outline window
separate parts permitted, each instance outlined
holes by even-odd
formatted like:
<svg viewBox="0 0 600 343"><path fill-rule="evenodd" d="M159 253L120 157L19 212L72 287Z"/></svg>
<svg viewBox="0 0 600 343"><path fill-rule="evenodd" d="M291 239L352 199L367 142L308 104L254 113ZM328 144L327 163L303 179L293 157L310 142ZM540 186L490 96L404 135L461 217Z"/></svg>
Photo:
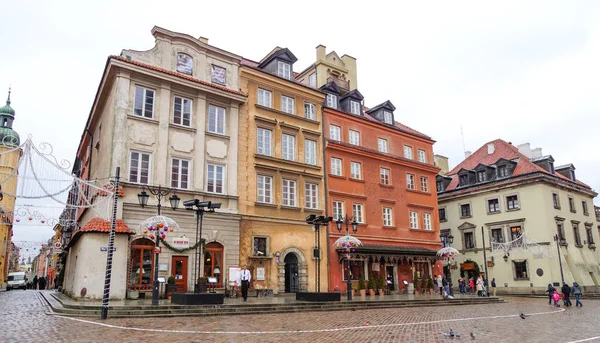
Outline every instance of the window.
<svg viewBox="0 0 600 343"><path fill-rule="evenodd" d="M491 236L492 242L502 243L504 242L501 228L493 228L491 231Z"/></svg>
<svg viewBox="0 0 600 343"><path fill-rule="evenodd" d="M309 103L305 102L304 105L304 114L305 118L313 120L316 120L316 105L312 103Z"/></svg>
<svg viewBox="0 0 600 343"><path fill-rule="evenodd" d="M511 241L513 241L519 239L522 235L522 230L521 226L512 226L510 227Z"/></svg>
<svg viewBox="0 0 600 343"><path fill-rule="evenodd" d="M554 208L559 209L561 208L560 203L560 199L558 194L556 193L552 193Z"/></svg>
<svg viewBox="0 0 600 343"><path fill-rule="evenodd" d="M339 219L344 217L344 203L340 201L333 201L333 220L335 221Z"/></svg>
<svg viewBox="0 0 600 343"><path fill-rule="evenodd" d="M572 197L567 198L569 199L569 203L570 211L574 213L576 213L575 205L574 200Z"/></svg>
<svg viewBox="0 0 600 343"><path fill-rule="evenodd" d="M413 152L412 147L405 145L404 148L404 157L408 159L413 159Z"/></svg>
<svg viewBox="0 0 600 343"><path fill-rule="evenodd" d="M224 193L223 185L224 171L224 166L220 165L208 164L207 167L207 192L216 193L220 194Z"/></svg>
<svg viewBox="0 0 600 343"><path fill-rule="evenodd" d="M524 261L513 261L513 264L515 273L514 278L517 279L528 279L527 268L527 262L526 260Z"/></svg>
<svg viewBox="0 0 600 343"><path fill-rule="evenodd" d="M566 242L566 238L564 230L564 225L562 221L558 221L557 224L557 226L558 236L561 244L565 244Z"/></svg>
<svg viewBox="0 0 600 343"><path fill-rule="evenodd" d="M462 218L466 217L470 217L471 215L471 209L470 204L461 204L460 207L460 214Z"/></svg>
<svg viewBox="0 0 600 343"><path fill-rule="evenodd" d="M357 223L364 223L363 209L363 205L361 204L353 204L353 215Z"/></svg>
<svg viewBox="0 0 600 343"><path fill-rule="evenodd" d="M291 78L291 65L287 63L280 61L278 61L277 75L286 79L290 80Z"/></svg>
<svg viewBox="0 0 600 343"><path fill-rule="evenodd" d="M437 192L441 192L444 191L443 181L442 183L442 181L438 181L436 184Z"/></svg>
<svg viewBox="0 0 600 343"><path fill-rule="evenodd" d="M428 183L428 178L426 177L420 177L420 181L421 191L425 192L429 192Z"/></svg>
<svg viewBox="0 0 600 343"><path fill-rule="evenodd" d="M460 186L464 186L469 184L469 178L468 174L461 174L463 175L459 175L459 184Z"/></svg>
<svg viewBox="0 0 600 343"><path fill-rule="evenodd" d="M419 162L426 163L426 152L423 150L419 149L418 152L418 158Z"/></svg>
<svg viewBox="0 0 600 343"><path fill-rule="evenodd" d="M130 162L129 177L129 181L133 183L147 184L149 183L150 159L150 154L141 153L132 151L130 154Z"/></svg>
<svg viewBox="0 0 600 343"><path fill-rule="evenodd" d="M313 73L309 75L309 86L315 88L317 87L317 77L316 73Z"/></svg>
<svg viewBox="0 0 600 343"><path fill-rule="evenodd" d="M582 245L579 228L579 224L577 223L573 223L573 232L575 241L575 245L578 247L581 247Z"/></svg>
<svg viewBox="0 0 600 343"><path fill-rule="evenodd" d="M225 128L224 130L225 122L225 109L220 107L209 105L209 120L208 131L214 133L221 134L225 134Z"/></svg>
<svg viewBox="0 0 600 343"><path fill-rule="evenodd" d="M305 145L304 147L305 157L305 163L313 165L317 165L317 151L316 153L317 142L312 140L306 140L304 141Z"/></svg>
<svg viewBox="0 0 600 343"><path fill-rule="evenodd" d="M392 215L392 209L390 208L383 208L383 226L387 226L388 227L393 226Z"/></svg>
<svg viewBox="0 0 600 343"><path fill-rule="evenodd" d="M350 163L351 171L351 178L357 179L361 179L361 164L356 162L352 162Z"/></svg>
<svg viewBox="0 0 600 343"><path fill-rule="evenodd" d="M264 203L272 203L272 177L269 176L257 175L257 202Z"/></svg>
<svg viewBox="0 0 600 343"><path fill-rule="evenodd" d="M365 267L365 261L359 260L351 260L350 265L350 271L348 271L348 267L345 261L343 265L342 278L343 281L347 281L350 275L350 279L356 281L361 279L365 279L364 273Z"/></svg>
<svg viewBox="0 0 600 343"><path fill-rule="evenodd" d="M172 159L171 182L171 187L176 188L184 189L188 189L189 179L189 164L190 164L188 160L176 159Z"/></svg>
<svg viewBox="0 0 600 343"><path fill-rule="evenodd" d="M506 177L508 175L507 168L506 166L499 166L498 169L498 177L503 178L501 177Z"/></svg>
<svg viewBox="0 0 600 343"><path fill-rule="evenodd" d="M153 118L154 90L144 88L137 85L135 89L134 110L134 115L140 116L148 118Z"/></svg>
<svg viewBox="0 0 600 343"><path fill-rule="evenodd" d="M337 96L332 94L327 94L326 101L326 106L335 109L337 109Z"/></svg>
<svg viewBox="0 0 600 343"><path fill-rule="evenodd" d="M477 180L478 182L482 182L486 181L486 171L478 171L477 174Z"/></svg>
<svg viewBox="0 0 600 343"><path fill-rule="evenodd" d="M359 115L361 114L360 107L360 103L355 101L350 101L350 111L352 114Z"/></svg>
<svg viewBox="0 0 600 343"><path fill-rule="evenodd" d="M341 129L339 126L331 125L330 126L330 137L328 137L332 140L339 141L341 141Z"/></svg>
<svg viewBox="0 0 600 343"><path fill-rule="evenodd" d="M173 123L178 125L187 126L187 127L191 126L191 116L192 100L179 97L174 97Z"/></svg>
<svg viewBox="0 0 600 343"><path fill-rule="evenodd" d="M409 224L411 229L418 229L418 213L414 211L410 211L409 214Z"/></svg>
<svg viewBox="0 0 600 343"><path fill-rule="evenodd" d="M258 105L259 105L271 108L272 106L272 93L269 91L259 88L258 91Z"/></svg>
<svg viewBox="0 0 600 343"><path fill-rule="evenodd" d="M499 201L498 199L490 199L487 201L488 207L488 213L493 213L500 212Z"/></svg>
<svg viewBox="0 0 600 343"><path fill-rule="evenodd" d="M511 195L506 197L507 206L507 210L515 210L520 208L519 205L518 195Z"/></svg>
<svg viewBox="0 0 600 343"><path fill-rule="evenodd" d="M267 256L267 238L265 237L254 237L253 240L253 256Z"/></svg>
<svg viewBox="0 0 600 343"><path fill-rule="evenodd" d="M393 117L391 112L387 111L383 111L383 119L384 123L389 124L393 124Z"/></svg>
<svg viewBox="0 0 600 343"><path fill-rule="evenodd" d="M284 134L282 134L282 155L283 159L294 161L295 159L295 136Z"/></svg>
<svg viewBox="0 0 600 343"><path fill-rule="evenodd" d="M291 180L283 179L282 186L283 189L282 200L283 205L295 207L296 205L296 181Z"/></svg>
<svg viewBox="0 0 600 343"><path fill-rule="evenodd" d="M311 209L317 209L318 207L318 186L317 184L309 183L305 183L305 207Z"/></svg>
<svg viewBox="0 0 600 343"><path fill-rule="evenodd" d="M441 221L445 221L447 220L446 215L446 209L444 208L440 208L438 209L439 219Z"/></svg>
<svg viewBox="0 0 600 343"><path fill-rule="evenodd" d="M472 232L465 232L463 233L464 243L464 249L474 249L475 247L474 237L474 233Z"/></svg>
<svg viewBox="0 0 600 343"><path fill-rule="evenodd" d="M427 213L424 213L424 229L427 230L432 230L431 218L431 214Z"/></svg>
<svg viewBox="0 0 600 343"><path fill-rule="evenodd" d="M342 163L341 159L335 158L331 158L331 174L333 175L342 176Z"/></svg>
<svg viewBox="0 0 600 343"><path fill-rule="evenodd" d="M385 168L380 168L380 183L384 185L389 185L390 183L390 170Z"/></svg>
<svg viewBox="0 0 600 343"><path fill-rule="evenodd" d="M360 145L360 134L358 131L350 130L349 131L349 143L355 145Z"/></svg>
<svg viewBox="0 0 600 343"><path fill-rule="evenodd" d="M378 138L378 150L381 152L387 153L388 151L388 143L386 139Z"/></svg>
<svg viewBox="0 0 600 343"><path fill-rule="evenodd" d="M225 85L226 73L226 69L222 67L214 65L212 65L211 68L211 80L213 83L217 83L223 85Z"/></svg>
<svg viewBox="0 0 600 343"><path fill-rule="evenodd" d="M281 96L281 110L286 113L293 114L295 113L294 108L294 99L290 97L285 96Z"/></svg>
<svg viewBox="0 0 600 343"><path fill-rule="evenodd" d="M193 60L191 56L182 53L178 53L177 56L177 64L176 68L177 72L183 73L184 74L193 75Z"/></svg>
<svg viewBox="0 0 600 343"><path fill-rule="evenodd" d="M583 214L587 216L589 215L587 204L587 202L586 201L582 201Z"/></svg>
<svg viewBox="0 0 600 343"><path fill-rule="evenodd" d="M592 230L592 226L590 225L586 225L586 234L587 242L588 246L593 245L594 245L594 240Z"/></svg>
<svg viewBox="0 0 600 343"><path fill-rule="evenodd" d="M272 143L272 131L267 129L261 128L257 128L257 154L268 156L272 156L271 141Z"/></svg>
<svg viewBox="0 0 600 343"><path fill-rule="evenodd" d="M415 190L415 176L412 174L406 174L406 181L407 189Z"/></svg>

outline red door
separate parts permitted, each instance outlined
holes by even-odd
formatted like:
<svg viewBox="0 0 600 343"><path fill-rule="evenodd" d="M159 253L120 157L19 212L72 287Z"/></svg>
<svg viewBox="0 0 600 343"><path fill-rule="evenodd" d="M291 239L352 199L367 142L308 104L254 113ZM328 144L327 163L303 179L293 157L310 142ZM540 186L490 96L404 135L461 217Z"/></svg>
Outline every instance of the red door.
<svg viewBox="0 0 600 343"><path fill-rule="evenodd" d="M175 278L178 292L187 292L188 270L188 256L172 256L172 264L171 273Z"/></svg>

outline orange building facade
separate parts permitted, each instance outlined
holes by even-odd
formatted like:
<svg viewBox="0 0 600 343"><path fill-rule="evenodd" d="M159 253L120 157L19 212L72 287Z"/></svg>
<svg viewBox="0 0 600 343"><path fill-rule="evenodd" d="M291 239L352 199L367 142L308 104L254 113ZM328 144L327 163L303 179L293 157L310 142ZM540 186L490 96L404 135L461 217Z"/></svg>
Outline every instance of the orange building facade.
<svg viewBox="0 0 600 343"><path fill-rule="evenodd" d="M349 224L350 234L362 240L363 246L350 253L336 251L332 246L337 239L346 233L346 224L339 232L334 222L329 227L328 237L329 255L329 291L345 291L347 276L356 284L360 278L385 278L388 288L395 293L406 292L408 283L413 283L414 274L423 279L441 273L441 264L436 262L436 251L441 249L435 180L439 169L433 163L433 139L394 120L394 106L388 101L367 111L362 105L362 95L356 90L345 92L331 82L319 88L327 95L324 110L324 128L326 139L327 213L336 220L347 216L358 223L358 229L355 234ZM350 257L350 272L346 265Z"/></svg>

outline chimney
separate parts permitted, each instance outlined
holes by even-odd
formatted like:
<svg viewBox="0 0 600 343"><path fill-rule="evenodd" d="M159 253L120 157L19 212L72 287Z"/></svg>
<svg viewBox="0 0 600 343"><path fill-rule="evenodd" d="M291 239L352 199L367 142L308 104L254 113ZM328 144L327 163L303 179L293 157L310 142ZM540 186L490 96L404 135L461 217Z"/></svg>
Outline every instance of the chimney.
<svg viewBox="0 0 600 343"><path fill-rule="evenodd" d="M465 151L465 159L469 157L470 155L471 157L472 152L470 151Z"/></svg>
<svg viewBox="0 0 600 343"><path fill-rule="evenodd" d="M316 48L316 55L317 61L323 60L323 61L325 60L326 52L326 48L325 46L320 44Z"/></svg>
<svg viewBox="0 0 600 343"><path fill-rule="evenodd" d="M542 149L543 148L536 148L531 150L531 158L538 158L543 156Z"/></svg>
<svg viewBox="0 0 600 343"><path fill-rule="evenodd" d="M495 149L494 143L488 143L487 145L488 155L490 155L494 153Z"/></svg>
<svg viewBox="0 0 600 343"><path fill-rule="evenodd" d="M202 36L198 38L198 40L205 44L208 44L208 38L202 37Z"/></svg>
<svg viewBox="0 0 600 343"><path fill-rule="evenodd" d="M518 149L519 153L520 153L531 159L532 157L532 151L529 143L518 144Z"/></svg>
<svg viewBox="0 0 600 343"><path fill-rule="evenodd" d="M435 154L434 157L434 165L441 169L439 173L443 175L445 175L449 170L449 164L448 157L447 157L440 155Z"/></svg>

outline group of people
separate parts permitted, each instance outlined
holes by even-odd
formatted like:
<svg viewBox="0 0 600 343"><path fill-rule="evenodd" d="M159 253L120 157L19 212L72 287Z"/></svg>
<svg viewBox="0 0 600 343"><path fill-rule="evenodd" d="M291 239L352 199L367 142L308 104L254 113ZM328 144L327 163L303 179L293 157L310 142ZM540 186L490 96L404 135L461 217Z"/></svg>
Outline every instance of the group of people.
<svg viewBox="0 0 600 343"><path fill-rule="evenodd" d="M554 288L552 284L548 284L548 289L545 291L548 293L549 301L549 305L552 305L553 301L555 307L560 307L559 301L562 297L564 306L567 307L572 306L570 299L571 294L575 297L576 301L576 307L582 307L583 305L580 300L580 296L582 295L581 287L575 281L572 288L567 283L563 283L563 285L561 289L562 295Z"/></svg>
<svg viewBox="0 0 600 343"><path fill-rule="evenodd" d="M449 294L449 285L446 279L445 275L434 275L434 292L436 295L439 289L440 296L441 295L445 297L445 294Z"/></svg>
<svg viewBox="0 0 600 343"><path fill-rule="evenodd" d="M29 289L38 290L45 290L48 284L49 280L48 280L43 276L39 277L36 275L31 282L28 282L27 286ZM54 279L56 285L56 278L55 280Z"/></svg>
<svg viewBox="0 0 600 343"><path fill-rule="evenodd" d="M479 276L476 280L473 276L467 280L461 278L458 280L460 293L464 294L477 292L478 296L486 296L489 291L486 287L486 284L482 276ZM494 277L491 282L491 290L492 294L490 295L496 296L496 282Z"/></svg>

